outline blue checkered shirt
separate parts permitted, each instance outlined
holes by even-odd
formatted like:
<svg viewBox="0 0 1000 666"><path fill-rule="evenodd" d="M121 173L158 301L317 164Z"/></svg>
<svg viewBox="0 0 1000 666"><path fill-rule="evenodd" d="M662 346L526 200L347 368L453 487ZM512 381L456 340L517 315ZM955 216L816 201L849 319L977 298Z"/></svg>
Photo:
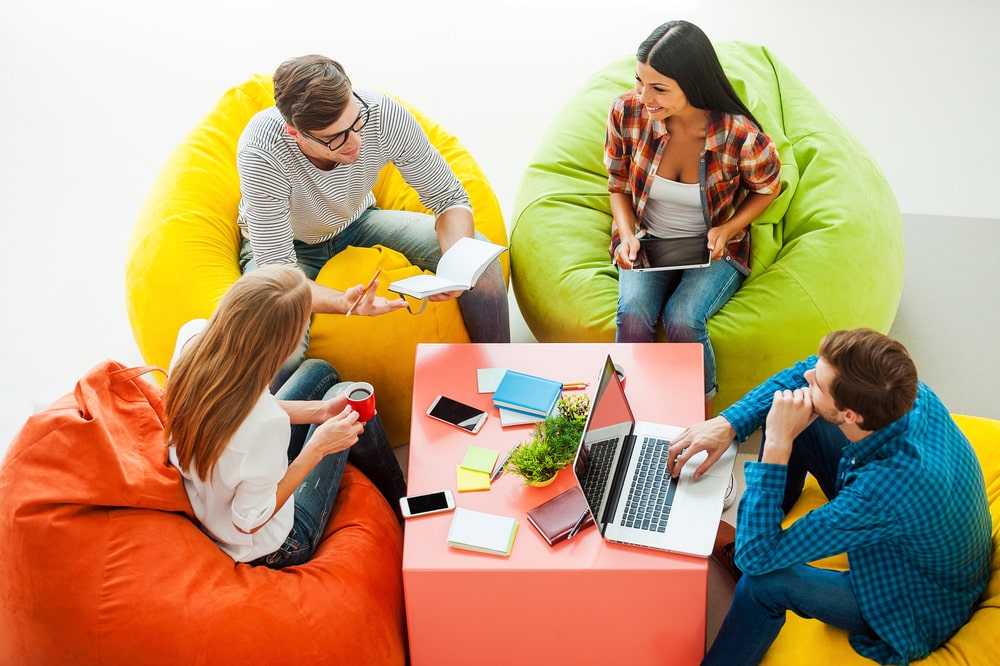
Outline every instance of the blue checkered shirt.
<svg viewBox="0 0 1000 666"><path fill-rule="evenodd" d="M745 464L746 487L737 516L736 564L747 574L757 575L847 552L854 589L862 614L879 638L851 634L850 640L857 653L881 663L904 663L927 656L967 620L988 579L991 552L991 523L982 470L970 444L936 395L921 381L914 407L901 419L844 448L838 472L836 497L782 530L782 504L787 467L750 461ZM805 387L804 372L816 364L815 355L772 377L722 413L743 440L764 423L775 390Z"/></svg>

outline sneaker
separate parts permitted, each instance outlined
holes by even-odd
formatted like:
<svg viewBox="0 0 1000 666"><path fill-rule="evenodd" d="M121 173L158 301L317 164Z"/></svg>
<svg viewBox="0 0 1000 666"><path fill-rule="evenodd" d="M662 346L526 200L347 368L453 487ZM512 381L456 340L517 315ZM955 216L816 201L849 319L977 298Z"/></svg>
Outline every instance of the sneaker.
<svg viewBox="0 0 1000 666"><path fill-rule="evenodd" d="M742 573L735 564L735 528L732 524L720 520L719 527L712 554L712 559L731 575L734 581L738 581Z"/></svg>
<svg viewBox="0 0 1000 666"><path fill-rule="evenodd" d="M736 500L737 490L735 478L735 474L731 474L724 499L723 509L726 510L730 508Z"/></svg>

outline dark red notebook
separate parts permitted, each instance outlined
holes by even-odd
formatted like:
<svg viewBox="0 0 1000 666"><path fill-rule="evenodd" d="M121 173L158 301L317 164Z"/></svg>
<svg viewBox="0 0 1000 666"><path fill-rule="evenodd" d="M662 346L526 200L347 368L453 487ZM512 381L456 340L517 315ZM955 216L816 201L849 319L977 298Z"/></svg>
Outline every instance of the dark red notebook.
<svg viewBox="0 0 1000 666"><path fill-rule="evenodd" d="M579 487L574 486L528 511L527 518L549 544L553 545L567 539L570 533L586 510L586 514L577 533L594 522L586 501Z"/></svg>

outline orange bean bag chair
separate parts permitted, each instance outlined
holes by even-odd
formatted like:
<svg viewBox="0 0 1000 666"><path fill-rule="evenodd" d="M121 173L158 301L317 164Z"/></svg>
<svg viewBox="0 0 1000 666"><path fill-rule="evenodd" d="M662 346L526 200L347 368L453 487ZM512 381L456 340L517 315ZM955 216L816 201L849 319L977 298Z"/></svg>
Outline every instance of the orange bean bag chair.
<svg viewBox="0 0 1000 666"><path fill-rule="evenodd" d="M168 464L162 429L161 389L143 379L115 382L116 364L108 361L89 373L72 392L29 420L12 442L0 471L0 615L0 664L405 664L405 628L401 574L402 535L391 508L369 480L355 468L347 466L326 534L311 562L279 571L233 563L197 526L178 471ZM108 394L129 419L114 419L108 410Z"/></svg>

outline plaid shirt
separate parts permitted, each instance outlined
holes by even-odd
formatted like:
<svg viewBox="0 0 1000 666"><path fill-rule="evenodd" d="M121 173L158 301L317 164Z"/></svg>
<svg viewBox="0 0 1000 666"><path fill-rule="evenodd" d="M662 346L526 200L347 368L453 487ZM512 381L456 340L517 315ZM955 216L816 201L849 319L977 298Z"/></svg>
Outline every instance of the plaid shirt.
<svg viewBox="0 0 1000 666"><path fill-rule="evenodd" d="M927 656L968 619L987 582L991 557L991 521L981 467L970 444L935 394L921 382L913 409L897 421L844 448L838 474L836 497L782 530L782 504L787 466L754 462L745 462L746 490L738 511L736 563L745 573L757 575L847 552L856 597L863 615L879 638L851 634L850 640L857 653L881 663L904 663ZM721 414L733 425L741 441L763 424L775 390L805 387L804 372L815 365L815 356L772 377Z"/></svg>
<svg viewBox="0 0 1000 666"><path fill-rule="evenodd" d="M744 116L711 111L699 169L702 205L706 228L723 224L730 219L748 190L769 195L780 188L780 161L773 141ZM635 92L628 92L615 99L609 114L605 147L605 164L609 173L609 192L630 194L639 224L643 225L642 216L657 169L670 136L663 121L650 119ZM749 275L750 235L744 232L730 241L727 254L744 273ZM616 229L612 241L612 250L620 242Z"/></svg>

